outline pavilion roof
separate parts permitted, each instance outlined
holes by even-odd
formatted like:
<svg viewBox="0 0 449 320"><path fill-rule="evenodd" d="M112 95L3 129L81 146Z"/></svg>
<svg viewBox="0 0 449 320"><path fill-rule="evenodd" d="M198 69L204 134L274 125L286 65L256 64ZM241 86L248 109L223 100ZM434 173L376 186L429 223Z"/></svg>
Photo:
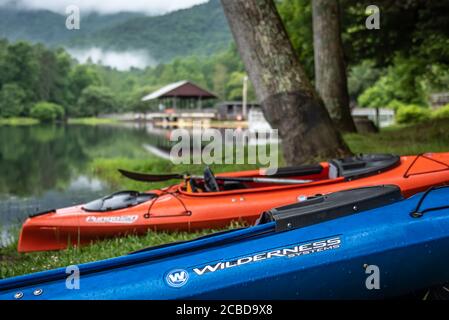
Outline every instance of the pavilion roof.
<svg viewBox="0 0 449 320"><path fill-rule="evenodd" d="M157 99L174 97L181 98L188 98L215 99L218 97L210 92L189 81L185 80L169 84L143 97L141 101L148 101Z"/></svg>

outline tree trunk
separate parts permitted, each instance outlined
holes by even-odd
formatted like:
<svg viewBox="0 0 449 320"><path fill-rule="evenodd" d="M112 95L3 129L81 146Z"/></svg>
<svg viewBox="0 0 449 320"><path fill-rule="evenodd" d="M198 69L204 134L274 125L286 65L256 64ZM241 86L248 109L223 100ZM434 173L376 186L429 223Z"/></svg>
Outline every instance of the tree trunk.
<svg viewBox="0 0 449 320"><path fill-rule="evenodd" d="M288 165L296 165L301 164L319 159L346 155L350 153L340 134L334 126L324 105L308 79L297 57L275 6L273 0L221 0L227 18L238 48L256 92L257 97L262 104L264 115L273 128L278 129L281 138L284 158Z"/></svg>
<svg viewBox="0 0 449 320"><path fill-rule="evenodd" d="M339 5L338 0L312 0L313 12L313 24L315 71L315 85L318 92L323 100L328 111L337 128L346 132L355 132L356 128L352 118L349 103L349 97L347 83L346 69L341 38Z"/></svg>

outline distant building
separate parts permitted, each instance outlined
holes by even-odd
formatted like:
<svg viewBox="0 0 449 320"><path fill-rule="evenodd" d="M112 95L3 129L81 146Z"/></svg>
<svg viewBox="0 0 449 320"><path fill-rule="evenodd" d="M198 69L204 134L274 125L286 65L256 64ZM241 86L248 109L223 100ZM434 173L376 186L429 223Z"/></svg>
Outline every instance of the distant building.
<svg viewBox="0 0 449 320"><path fill-rule="evenodd" d="M374 108L352 108L352 117L364 117L362 116L368 117L368 119L372 121L379 127L386 127L395 124L395 112L393 109L383 108L376 109Z"/></svg>
<svg viewBox="0 0 449 320"><path fill-rule="evenodd" d="M430 104L433 109L437 109L447 104L449 104L449 93L437 93L435 94L431 94L429 100Z"/></svg>
<svg viewBox="0 0 449 320"><path fill-rule="evenodd" d="M242 101L226 101L218 103L216 106L217 118L219 120L245 120L244 114L243 105ZM247 113L249 113L252 108L260 108L260 105L254 102L247 103Z"/></svg>
<svg viewBox="0 0 449 320"><path fill-rule="evenodd" d="M197 85L189 81L181 81L167 85L143 97L142 101L150 103L148 107L156 111L165 111L173 113L179 110L194 109L199 110L203 110L203 103L208 100L217 99L217 96L209 91L204 89Z"/></svg>

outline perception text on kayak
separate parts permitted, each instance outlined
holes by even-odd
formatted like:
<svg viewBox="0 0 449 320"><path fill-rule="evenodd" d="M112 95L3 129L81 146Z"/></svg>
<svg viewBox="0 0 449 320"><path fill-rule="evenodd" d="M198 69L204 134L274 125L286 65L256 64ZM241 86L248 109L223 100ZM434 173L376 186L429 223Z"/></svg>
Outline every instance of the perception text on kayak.
<svg viewBox="0 0 449 320"><path fill-rule="evenodd" d="M277 173L278 165L278 153L279 139L278 130L274 129L263 131L258 131L234 129L230 129L220 130L212 128L203 128L200 122L194 122L192 130L182 129L173 130L170 136L170 141L175 143L171 149L170 154L171 161L175 164L203 164L207 165L216 164L259 164L264 173L269 175Z"/></svg>

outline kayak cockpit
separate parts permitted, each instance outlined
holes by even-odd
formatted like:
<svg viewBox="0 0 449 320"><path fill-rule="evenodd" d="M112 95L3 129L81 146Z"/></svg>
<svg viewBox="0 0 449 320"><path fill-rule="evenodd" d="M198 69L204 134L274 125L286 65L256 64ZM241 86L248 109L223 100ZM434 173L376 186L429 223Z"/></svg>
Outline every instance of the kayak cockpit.
<svg viewBox="0 0 449 320"><path fill-rule="evenodd" d="M92 201L84 205L82 208L84 211L93 212L105 212L123 209L135 206L153 199L157 197L157 195L153 193L142 193L135 191L121 191L93 201Z"/></svg>

